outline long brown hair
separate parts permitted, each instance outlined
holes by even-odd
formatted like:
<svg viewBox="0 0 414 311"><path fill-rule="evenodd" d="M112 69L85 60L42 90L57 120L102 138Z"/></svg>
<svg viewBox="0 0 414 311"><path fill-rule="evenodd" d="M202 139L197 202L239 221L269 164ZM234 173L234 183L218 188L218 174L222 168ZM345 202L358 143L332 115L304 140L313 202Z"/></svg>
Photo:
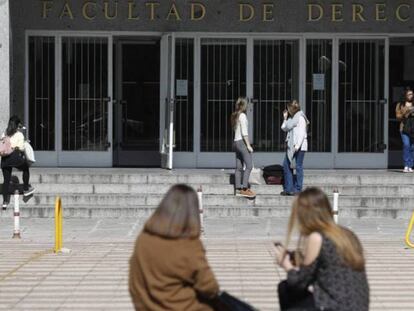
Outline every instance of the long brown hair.
<svg viewBox="0 0 414 311"><path fill-rule="evenodd" d="M297 100L293 100L287 104L288 111L289 111L292 117L299 111L301 110L301 108L299 102Z"/></svg>
<svg viewBox="0 0 414 311"><path fill-rule="evenodd" d="M339 255L345 264L356 270L360 271L365 269L365 262L363 254L363 249L357 237L349 230L337 225L333 219L333 212L329 201L326 195L322 190L313 187L308 188L301 192L293 204L293 206L289 222L286 243L287 246L291 239L292 233L296 225L299 232L299 238L298 249L302 248L304 239L313 232L319 232L325 236L333 242ZM300 261L301 258L295 258Z"/></svg>
<svg viewBox="0 0 414 311"><path fill-rule="evenodd" d="M201 228L199 214L199 206L197 194L191 187L183 184L178 184L171 187L153 214L146 223L144 229L146 232L166 238L172 239L187 238L199 238Z"/></svg>
<svg viewBox="0 0 414 311"><path fill-rule="evenodd" d="M234 130L235 130L239 119L240 114L245 112L247 108L247 99L243 97L239 97L236 102L235 107L235 111L232 113L231 118L231 125L233 129Z"/></svg>
<svg viewBox="0 0 414 311"><path fill-rule="evenodd" d="M413 93L414 91L410 88L406 88L406 90L404 92L404 96L401 102L400 107L404 107L406 106L407 98L408 93Z"/></svg>

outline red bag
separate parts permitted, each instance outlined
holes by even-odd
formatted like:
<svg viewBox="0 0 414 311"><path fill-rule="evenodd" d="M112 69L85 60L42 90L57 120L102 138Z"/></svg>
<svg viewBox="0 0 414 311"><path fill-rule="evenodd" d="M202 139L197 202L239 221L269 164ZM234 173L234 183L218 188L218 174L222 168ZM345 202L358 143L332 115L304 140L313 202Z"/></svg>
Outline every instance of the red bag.
<svg viewBox="0 0 414 311"><path fill-rule="evenodd" d="M283 177L281 176L269 176L265 177L266 184L271 185L282 185L283 183Z"/></svg>
<svg viewBox="0 0 414 311"><path fill-rule="evenodd" d="M10 137L6 136L0 140L0 156L6 156L10 155L13 151L13 149L11 146Z"/></svg>

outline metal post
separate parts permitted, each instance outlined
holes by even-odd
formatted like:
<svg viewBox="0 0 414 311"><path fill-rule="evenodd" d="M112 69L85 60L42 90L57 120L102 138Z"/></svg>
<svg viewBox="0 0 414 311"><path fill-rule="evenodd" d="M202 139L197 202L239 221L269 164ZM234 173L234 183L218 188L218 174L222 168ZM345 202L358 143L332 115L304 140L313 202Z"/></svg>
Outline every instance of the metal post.
<svg viewBox="0 0 414 311"><path fill-rule="evenodd" d="M21 238L20 231L20 216L19 203L19 199L20 195L19 194L19 190L16 190L14 194L14 228L13 239L19 239Z"/></svg>
<svg viewBox="0 0 414 311"><path fill-rule="evenodd" d="M333 215L335 223L338 223L339 205L339 193L337 189L335 189L333 193Z"/></svg>
<svg viewBox="0 0 414 311"><path fill-rule="evenodd" d="M203 195L202 190L202 186L200 186L197 190L197 194L199 205L200 218L201 232L204 232L204 221L203 204L202 197Z"/></svg>
<svg viewBox="0 0 414 311"><path fill-rule="evenodd" d="M57 197L55 203L55 245L54 249L55 253L57 253L61 251L62 247L62 212L61 201L60 197Z"/></svg>
<svg viewBox="0 0 414 311"><path fill-rule="evenodd" d="M408 247L413 248L414 248L414 242L411 241L410 237L413 230L414 224L414 213L413 213L408 227L406 233L405 241Z"/></svg>

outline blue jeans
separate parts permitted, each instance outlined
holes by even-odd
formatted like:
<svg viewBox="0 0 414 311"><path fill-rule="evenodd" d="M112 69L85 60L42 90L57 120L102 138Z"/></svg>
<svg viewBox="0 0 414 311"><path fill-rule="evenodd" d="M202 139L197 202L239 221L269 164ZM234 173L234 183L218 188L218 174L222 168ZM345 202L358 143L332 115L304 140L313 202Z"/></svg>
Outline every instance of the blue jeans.
<svg viewBox="0 0 414 311"><path fill-rule="evenodd" d="M403 145L403 157L404 167L407 167L412 168L414 164L414 140L408 135L402 132L401 133L401 137Z"/></svg>
<svg viewBox="0 0 414 311"><path fill-rule="evenodd" d="M303 166L305 151L299 151L295 153L294 157L296 160L296 175L293 174L293 171L290 167L290 162L286 153L285 159L283 163L284 177L284 191L287 192L294 193L301 192L303 188L303 178L304 180Z"/></svg>

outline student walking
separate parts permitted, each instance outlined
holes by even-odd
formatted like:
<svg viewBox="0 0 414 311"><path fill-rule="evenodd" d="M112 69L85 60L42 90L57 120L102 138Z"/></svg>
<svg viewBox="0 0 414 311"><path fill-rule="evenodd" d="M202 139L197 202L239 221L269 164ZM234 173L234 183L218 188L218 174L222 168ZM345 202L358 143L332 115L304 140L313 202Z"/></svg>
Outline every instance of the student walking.
<svg viewBox="0 0 414 311"><path fill-rule="evenodd" d="M143 230L138 237L135 246L130 262L129 281L129 290L136 310L149 310L153 311L170 310L212 310L209 303L219 295L219 286L211 269L208 264L204 248L200 239L200 222L198 200L196 192L187 185L175 185L169 190L156 210L146 223Z"/></svg>
<svg viewBox="0 0 414 311"><path fill-rule="evenodd" d="M397 104L396 109L396 117L400 124L399 128L403 146L403 159L404 167L403 172L408 173L413 172L414 158L414 110L413 103L414 95L413 90L409 89L405 91L403 100Z"/></svg>
<svg viewBox="0 0 414 311"><path fill-rule="evenodd" d="M294 195L302 191L304 175L303 168L305 153L308 149L307 132L307 126L309 122L303 111L302 112L298 101L294 100L287 105L287 109L283 113L284 122L282 124L281 129L287 133L286 138L287 147L286 154L283 165L284 177L284 189L281 193L281 195Z"/></svg>
<svg viewBox="0 0 414 311"><path fill-rule="evenodd" d="M25 138L21 131L22 125L20 119L16 116L12 116L8 122L8 126L2 137L2 143L6 149L10 149L2 156L1 163L1 167L3 175L3 201L2 208L6 209L10 201L9 188L13 167L23 172L23 182L24 196L28 196L34 193L35 189L29 185L30 176L29 167L24 154Z"/></svg>
<svg viewBox="0 0 414 311"><path fill-rule="evenodd" d="M253 149L249 142L248 131L248 121L246 113L247 107L247 101L245 98L239 97L236 103L235 110L231 116L231 124L234 131L234 140L233 147L235 151L236 159L235 182L235 192L236 196L241 196L249 198L253 198L257 195L249 188L249 178L253 166L252 157Z"/></svg>
<svg viewBox="0 0 414 311"><path fill-rule="evenodd" d="M293 205L287 232L286 247L288 247L294 227L298 230L299 237L296 251L292 253L287 251L281 244L276 243L276 261L287 273L287 279L279 284L278 290L281 310L302 310L369 311L369 288L365 268L365 263L362 246L354 233L347 229L337 225L334 221L332 208L325 193L318 188L308 188L299 194Z"/></svg>

